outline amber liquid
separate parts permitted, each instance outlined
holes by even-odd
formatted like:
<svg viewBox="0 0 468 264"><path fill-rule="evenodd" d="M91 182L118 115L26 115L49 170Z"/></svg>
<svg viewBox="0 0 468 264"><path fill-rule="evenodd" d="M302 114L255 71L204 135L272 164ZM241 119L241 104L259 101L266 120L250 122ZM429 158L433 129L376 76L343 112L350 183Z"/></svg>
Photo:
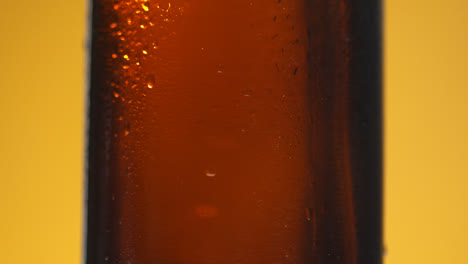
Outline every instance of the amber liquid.
<svg viewBox="0 0 468 264"><path fill-rule="evenodd" d="M381 263L381 204L379 6L373 1L252 0L132 1L95 0L93 6L88 164L88 208L87 263L140 264L192 264Z"/></svg>

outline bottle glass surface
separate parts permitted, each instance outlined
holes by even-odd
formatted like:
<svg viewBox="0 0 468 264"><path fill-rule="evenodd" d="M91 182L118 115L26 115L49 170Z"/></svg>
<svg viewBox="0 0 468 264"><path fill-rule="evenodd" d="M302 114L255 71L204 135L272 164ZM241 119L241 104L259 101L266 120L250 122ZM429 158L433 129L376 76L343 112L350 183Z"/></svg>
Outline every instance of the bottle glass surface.
<svg viewBox="0 0 468 264"><path fill-rule="evenodd" d="M86 263L137 264L299 264L314 263L381 264L381 212L382 208L381 149L380 1L348 0L185 0L93 0L92 7L88 135L87 218Z"/></svg>

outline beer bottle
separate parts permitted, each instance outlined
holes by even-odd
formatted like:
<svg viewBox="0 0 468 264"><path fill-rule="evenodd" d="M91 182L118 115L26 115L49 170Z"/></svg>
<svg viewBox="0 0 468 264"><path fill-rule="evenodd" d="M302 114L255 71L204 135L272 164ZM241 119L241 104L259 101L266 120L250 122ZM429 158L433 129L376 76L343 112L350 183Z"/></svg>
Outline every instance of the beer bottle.
<svg viewBox="0 0 468 264"><path fill-rule="evenodd" d="M380 1L351 0L93 0L92 7L89 96L86 264L135 264L376 264L381 263L382 240L381 79Z"/></svg>

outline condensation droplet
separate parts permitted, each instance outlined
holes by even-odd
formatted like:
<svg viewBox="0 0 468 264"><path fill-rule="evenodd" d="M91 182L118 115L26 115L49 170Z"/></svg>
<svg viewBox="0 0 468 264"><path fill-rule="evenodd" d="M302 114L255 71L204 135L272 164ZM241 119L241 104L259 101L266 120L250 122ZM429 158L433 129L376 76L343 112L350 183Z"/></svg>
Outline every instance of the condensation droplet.
<svg viewBox="0 0 468 264"><path fill-rule="evenodd" d="M251 89L246 89L242 91L242 95L245 97L249 97L252 96L253 92L253 90Z"/></svg>
<svg viewBox="0 0 468 264"><path fill-rule="evenodd" d="M113 29L117 27L117 23L113 22L115 23L111 23L110 25L110 28Z"/></svg>
<svg viewBox="0 0 468 264"><path fill-rule="evenodd" d="M298 70L298 68L296 67L293 72L293 75L296 75Z"/></svg>
<svg viewBox="0 0 468 264"><path fill-rule="evenodd" d="M388 251L387 247L384 247L382 250L382 255L383 257L387 257L388 255Z"/></svg>
<svg viewBox="0 0 468 264"><path fill-rule="evenodd" d="M306 208L306 217L307 221L310 221L311 219L311 215L310 211L311 209L310 208Z"/></svg>
<svg viewBox="0 0 468 264"><path fill-rule="evenodd" d="M205 175L208 177L214 177L216 176L216 172L214 170L210 169L206 169L205 171Z"/></svg>
<svg viewBox="0 0 468 264"><path fill-rule="evenodd" d="M125 136L128 136L130 132L127 130L125 130L124 133Z"/></svg>
<svg viewBox="0 0 468 264"><path fill-rule="evenodd" d="M113 54L111 55L113 59L117 58L117 54Z"/></svg>
<svg viewBox="0 0 468 264"><path fill-rule="evenodd" d="M146 55L149 53L145 50L142 50L142 53Z"/></svg>
<svg viewBox="0 0 468 264"><path fill-rule="evenodd" d="M123 57L124 59L129 60L129 57L126 53Z"/></svg>
<svg viewBox="0 0 468 264"><path fill-rule="evenodd" d="M147 86L150 90L151 89L155 86L155 79L154 75L148 75L147 80Z"/></svg>
<svg viewBox="0 0 468 264"><path fill-rule="evenodd" d="M148 12L149 10L149 6L147 4L143 3L142 5L141 3L141 7L142 7L144 11Z"/></svg>
<svg viewBox="0 0 468 264"><path fill-rule="evenodd" d="M113 94L115 98L119 98L119 94L116 92L113 93Z"/></svg>
<svg viewBox="0 0 468 264"><path fill-rule="evenodd" d="M218 67L217 73L220 74L224 73L224 66L222 64L218 64L217 68Z"/></svg>

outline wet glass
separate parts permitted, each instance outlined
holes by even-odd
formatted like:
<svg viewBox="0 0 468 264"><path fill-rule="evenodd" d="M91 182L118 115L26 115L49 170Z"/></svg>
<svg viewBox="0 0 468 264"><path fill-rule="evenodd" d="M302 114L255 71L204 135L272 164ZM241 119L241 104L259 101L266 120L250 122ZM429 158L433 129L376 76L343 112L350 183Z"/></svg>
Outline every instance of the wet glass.
<svg viewBox="0 0 468 264"><path fill-rule="evenodd" d="M172 0L93 0L92 5L90 55L87 200L87 235L86 264L206 264L319 263L371 264L381 263L382 244L381 109L381 75L380 2L359 0L194 0L190 1Z"/></svg>

